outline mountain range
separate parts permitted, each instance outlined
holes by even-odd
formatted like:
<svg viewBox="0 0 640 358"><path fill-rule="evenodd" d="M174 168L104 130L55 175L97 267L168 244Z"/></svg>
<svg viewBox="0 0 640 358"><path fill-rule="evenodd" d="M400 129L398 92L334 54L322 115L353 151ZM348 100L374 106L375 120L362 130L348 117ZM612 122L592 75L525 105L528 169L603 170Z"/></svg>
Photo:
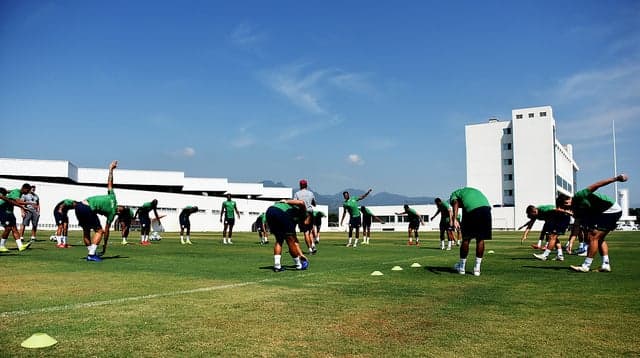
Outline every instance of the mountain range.
<svg viewBox="0 0 640 358"><path fill-rule="evenodd" d="M385 192L374 193L368 196L362 202L363 205L370 206L397 205L402 205L406 204L411 205L416 205L433 204L435 197L411 197ZM335 194L330 195L326 195L314 192L317 204L322 205L328 205L330 213L337 213L344 200L342 192L345 191L349 192L352 197L357 197L365 193L365 190L350 188ZM275 182L268 180L266 180L261 183L266 187L288 187L280 182ZM296 187L292 187L295 193L297 189Z"/></svg>

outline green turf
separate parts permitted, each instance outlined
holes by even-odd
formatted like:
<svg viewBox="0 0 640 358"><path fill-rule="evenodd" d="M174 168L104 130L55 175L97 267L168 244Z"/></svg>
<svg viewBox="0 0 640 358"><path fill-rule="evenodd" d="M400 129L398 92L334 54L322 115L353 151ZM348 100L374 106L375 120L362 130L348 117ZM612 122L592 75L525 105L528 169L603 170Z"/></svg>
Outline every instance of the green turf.
<svg viewBox="0 0 640 358"><path fill-rule="evenodd" d="M86 250L75 232L70 239L71 249L58 249L48 241L37 241L29 251L0 254L3 277L0 293L0 356L121 357L300 356L323 357L352 356L371 357L526 356L639 356L640 302L637 298L640 291L640 232L615 232L609 235L612 273L575 273L568 270L569 265L582 263L583 258L569 255L565 262L535 260L532 249L519 243L520 233L495 233L495 239L486 245L495 254L486 254L481 277L459 275L451 270L458 257L458 251L440 251L435 232L422 233L422 247L406 246L404 233L374 233L370 246L345 248L345 233L323 233L318 255L310 256L310 270L272 273L272 247L257 244L257 234L235 233L233 246L221 244L219 233L193 235L194 246L181 246L175 233L165 233L163 241L147 247L136 245L122 247L116 235L102 263L84 262ZM37 350L24 349L19 344L35 332L45 332L60 342L55 346ZM472 252L466 271L471 272L474 256ZM293 264L285 252L283 265ZM597 256L593 268L597 268L602 260ZM370 276L376 269L385 275ZM423 267L410 268L415 261ZM398 264L403 271L390 270Z"/></svg>

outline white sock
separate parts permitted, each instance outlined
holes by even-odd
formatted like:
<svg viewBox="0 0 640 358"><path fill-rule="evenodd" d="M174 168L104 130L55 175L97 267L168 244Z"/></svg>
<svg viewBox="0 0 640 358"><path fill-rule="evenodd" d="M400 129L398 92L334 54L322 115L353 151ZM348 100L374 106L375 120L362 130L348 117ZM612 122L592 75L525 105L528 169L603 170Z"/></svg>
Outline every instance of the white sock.
<svg viewBox="0 0 640 358"><path fill-rule="evenodd" d="M357 246L358 242L358 240L360 239L356 238L353 245L355 248Z"/></svg>
<svg viewBox="0 0 640 358"><path fill-rule="evenodd" d="M274 255L274 267L276 268L280 268L281 266L281 255Z"/></svg>
<svg viewBox="0 0 640 358"><path fill-rule="evenodd" d="M187 234L186 239L187 242L190 241L190 235L188 235Z"/></svg>
<svg viewBox="0 0 640 358"><path fill-rule="evenodd" d="M582 265L583 266L589 268L591 265L593 261L593 259L588 257L587 257Z"/></svg>
<svg viewBox="0 0 640 358"><path fill-rule="evenodd" d="M547 247L543 253L543 255L544 257L548 257L550 253L550 251Z"/></svg>
<svg viewBox="0 0 640 358"><path fill-rule="evenodd" d="M62 236L55 236L57 244L59 245L62 244Z"/></svg>
<svg viewBox="0 0 640 358"><path fill-rule="evenodd" d="M460 266L463 268L465 268L467 259L465 257L464 259L460 259Z"/></svg>
<svg viewBox="0 0 640 358"><path fill-rule="evenodd" d="M476 260L474 270L479 271L481 266L482 258L476 258Z"/></svg>
<svg viewBox="0 0 640 358"><path fill-rule="evenodd" d="M450 249L452 246L452 241L448 241L448 246L446 246Z"/></svg>
<svg viewBox="0 0 640 358"><path fill-rule="evenodd" d="M603 261L603 265L608 264L609 264L609 256L607 255L603 255L605 256L602 256Z"/></svg>
<svg viewBox="0 0 640 358"><path fill-rule="evenodd" d="M63 234L62 239L62 243L66 245L67 241L67 236L64 236Z"/></svg>
<svg viewBox="0 0 640 358"><path fill-rule="evenodd" d="M1 247L5 247L7 239L0 239L0 245Z"/></svg>
<svg viewBox="0 0 640 358"><path fill-rule="evenodd" d="M542 246L542 240L539 240L537 245L540 246Z"/></svg>
<svg viewBox="0 0 640 358"><path fill-rule="evenodd" d="M23 239L21 238L17 240L16 239L16 243L18 247L19 248L23 246L23 242L22 244Z"/></svg>
<svg viewBox="0 0 640 358"><path fill-rule="evenodd" d="M301 261L300 257L297 257L293 258L294 263L296 267L296 268L300 268L302 267L301 262Z"/></svg>
<svg viewBox="0 0 640 358"><path fill-rule="evenodd" d="M351 245L352 243L352 237L349 237L348 240L348 245Z"/></svg>
<svg viewBox="0 0 640 358"><path fill-rule="evenodd" d="M93 244L90 244L92 245L88 246L88 254L91 256L95 255L95 253L97 249L97 245Z"/></svg>
<svg viewBox="0 0 640 358"><path fill-rule="evenodd" d="M564 256L563 255L563 250L564 249L560 248L556 251L558 251L557 255L560 257Z"/></svg>

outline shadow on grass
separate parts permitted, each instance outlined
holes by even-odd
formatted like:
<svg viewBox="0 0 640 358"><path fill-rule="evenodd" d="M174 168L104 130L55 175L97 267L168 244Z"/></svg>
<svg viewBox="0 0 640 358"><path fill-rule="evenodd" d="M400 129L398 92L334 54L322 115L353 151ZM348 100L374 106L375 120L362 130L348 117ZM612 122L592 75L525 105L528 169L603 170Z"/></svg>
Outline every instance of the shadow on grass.
<svg viewBox="0 0 640 358"><path fill-rule="evenodd" d="M120 259L127 259L130 257L126 256L117 255L109 256L100 256L99 254L99 257L103 260ZM80 259L85 260L86 260L86 256L85 256Z"/></svg>
<svg viewBox="0 0 640 358"><path fill-rule="evenodd" d="M572 271L570 267L568 266L536 266L524 265L526 266L522 266L522 268L528 268L544 270L554 270L558 271L561 270L565 270Z"/></svg>
<svg viewBox="0 0 640 358"><path fill-rule="evenodd" d="M300 271L302 270L297 270L295 265L282 265L283 268L285 268L285 271ZM274 267L275 266L272 265L268 266L264 266L258 268L261 270L268 270L273 271Z"/></svg>
<svg viewBox="0 0 640 358"><path fill-rule="evenodd" d="M436 274L449 273L453 273L457 274L457 272L453 267L431 266L425 266L424 269L432 273Z"/></svg>

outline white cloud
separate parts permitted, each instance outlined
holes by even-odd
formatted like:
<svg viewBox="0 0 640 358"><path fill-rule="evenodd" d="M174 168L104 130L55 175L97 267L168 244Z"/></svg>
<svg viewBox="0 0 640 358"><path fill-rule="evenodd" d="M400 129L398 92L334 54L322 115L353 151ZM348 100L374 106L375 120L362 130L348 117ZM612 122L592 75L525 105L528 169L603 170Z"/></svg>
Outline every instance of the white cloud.
<svg viewBox="0 0 640 358"><path fill-rule="evenodd" d="M259 47L266 39L266 34L257 30L249 23L244 22L237 25L232 31L229 36L230 41L236 46L244 50L255 52L259 51Z"/></svg>
<svg viewBox="0 0 640 358"><path fill-rule="evenodd" d="M197 154L196 153L195 149L192 147L186 147L179 149L172 152L168 153L171 157L182 158L188 158L193 157Z"/></svg>
<svg viewBox="0 0 640 358"><path fill-rule="evenodd" d="M362 165L364 164L364 160L357 154L350 154L347 156L347 160L350 164L357 165Z"/></svg>

